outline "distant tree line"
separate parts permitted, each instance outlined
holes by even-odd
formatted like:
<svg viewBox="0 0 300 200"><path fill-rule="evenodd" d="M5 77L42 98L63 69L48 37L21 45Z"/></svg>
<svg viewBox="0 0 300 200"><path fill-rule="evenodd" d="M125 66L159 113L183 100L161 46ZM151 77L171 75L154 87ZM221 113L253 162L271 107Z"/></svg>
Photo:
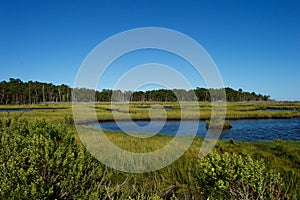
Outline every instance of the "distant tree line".
<svg viewBox="0 0 300 200"><path fill-rule="evenodd" d="M58 86L50 83L34 82L33 81L23 82L19 79L10 78L8 82L4 81L0 82L0 104L35 104L43 102L67 102L71 101L72 89L68 86L63 84Z"/></svg>
<svg viewBox="0 0 300 200"><path fill-rule="evenodd" d="M10 78L8 82L4 81L0 82L0 104L34 104L46 102L69 102L73 101L84 102L94 101L101 102L108 102L113 101L117 102L132 101L156 101L165 102L188 101L215 101L222 100L222 98L215 95L211 96L211 94L216 94L221 89L215 89L197 88L192 90L176 89L171 90L169 89L162 89L146 91L127 91L104 89L101 91L96 91L91 89L81 88L76 88L74 89L64 84L60 85L54 85L50 83L34 82L32 81L24 82L19 79ZM270 96L247 92L242 91L242 89L236 90L229 87L225 88L227 101L270 101Z"/></svg>

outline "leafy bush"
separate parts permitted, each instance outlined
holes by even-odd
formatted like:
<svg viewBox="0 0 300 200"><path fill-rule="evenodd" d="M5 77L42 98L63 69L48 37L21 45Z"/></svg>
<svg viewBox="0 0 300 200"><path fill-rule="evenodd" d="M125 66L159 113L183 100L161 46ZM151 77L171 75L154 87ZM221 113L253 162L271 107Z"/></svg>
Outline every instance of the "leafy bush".
<svg viewBox="0 0 300 200"><path fill-rule="evenodd" d="M215 198L226 198L243 199L270 199L270 197L277 198L282 197L280 193L281 191L282 180L279 173L278 175L271 170L266 170L265 166L263 161L255 161L249 156L243 157L240 155L225 153L221 155L217 153L213 152L206 157L198 161L198 172L197 181L204 194L206 194Z"/></svg>
<svg viewBox="0 0 300 200"><path fill-rule="evenodd" d="M100 197L104 191L104 184L107 180L109 175L86 151L76 144L72 134L63 124L50 124L43 121L37 121L30 123L25 120L15 120L10 124L2 123L0 134L1 141L0 146L0 177L1 181L0 186L0 192L2 199L12 198L23 199L63 198L66 199L91 196Z"/></svg>
<svg viewBox="0 0 300 200"><path fill-rule="evenodd" d="M66 115L64 118L64 120L65 124L72 125L74 124L74 120L72 115Z"/></svg>

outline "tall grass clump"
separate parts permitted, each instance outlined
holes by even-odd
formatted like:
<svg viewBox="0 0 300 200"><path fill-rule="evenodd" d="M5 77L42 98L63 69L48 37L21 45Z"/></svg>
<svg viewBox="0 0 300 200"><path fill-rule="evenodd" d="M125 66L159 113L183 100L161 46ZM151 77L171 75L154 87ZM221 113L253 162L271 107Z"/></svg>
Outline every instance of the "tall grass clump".
<svg viewBox="0 0 300 200"><path fill-rule="evenodd" d="M223 120L214 119L216 120L206 120L206 129L210 128L215 129L231 129L232 127L232 126L229 120L221 121Z"/></svg>

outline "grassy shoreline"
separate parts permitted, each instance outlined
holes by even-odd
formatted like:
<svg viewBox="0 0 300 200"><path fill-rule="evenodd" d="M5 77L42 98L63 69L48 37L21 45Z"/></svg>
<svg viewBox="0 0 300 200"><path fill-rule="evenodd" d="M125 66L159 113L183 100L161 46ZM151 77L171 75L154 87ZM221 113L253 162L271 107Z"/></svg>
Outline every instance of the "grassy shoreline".
<svg viewBox="0 0 300 200"><path fill-rule="evenodd" d="M258 142L235 141L231 139L232 140L219 140L214 148L212 152L216 152L221 155L228 154L231 156L236 155L241 156L244 158L249 156L256 161L262 161L265 165L266 169L270 170L274 173L280 173L284 183L284 187L289 190L290 198L295 200L300 194L300 189L298 186L300 179L300 141L286 140L277 140ZM132 137L122 132L108 131L104 131L104 133L109 139L112 142L117 146L127 151L138 153L145 153L154 151L162 147L172 140L173 136L159 134L145 140L140 138ZM167 179L173 179L167 176L168 173L174 173L173 171L182 170L177 168L179 167L187 171L181 171L179 175L177 171L175 176L182 176L189 179L187 173L189 172L193 173L196 164L199 160L198 154L201 146L204 140L204 138L196 136L188 150L176 161L166 168L161 169L154 173L159 176L163 176ZM149 173L139 175L137 180L153 181L151 175L149 178ZM90 134L97 131L86 126L86 134ZM121 182L119 176L116 181ZM88 139L94 141L93 137ZM75 133L78 140L79 140L77 133ZM184 182L189 180L180 180ZM124 176L121 180L125 180ZM174 177L176 180L178 177ZM184 183L190 185L190 183Z"/></svg>
<svg viewBox="0 0 300 200"><path fill-rule="evenodd" d="M161 105L161 110L165 107L172 108L169 110L165 110L165 115L162 119L173 120L206 120L210 119L212 106L207 102L201 102L197 104L193 103L184 103L181 108L180 105L176 103L154 102L135 102L129 104L129 112L125 103L117 103L113 104L105 103L87 104L83 104L82 109L86 109L91 113L91 107L95 108L98 121L103 122L108 121L112 121L116 118L126 120L126 119L139 120L151 120L149 113L154 106ZM229 120L252 119L279 119L300 118L300 102L228 102L226 109L226 119ZM6 112L0 112L0 116L18 116L20 115L30 120L38 119L45 119L49 121L57 121L64 120L65 116L72 116L72 103L47 103L49 104L27 105L0 105L0 109L23 109L27 108L32 109L36 109L29 112L10 112L9 114ZM89 112L80 120L88 122L92 117L88 116ZM117 112L113 113L108 110L113 110ZM151 117L155 120L155 115ZM198 106L200 110L196 110ZM161 117L157 117L159 120Z"/></svg>

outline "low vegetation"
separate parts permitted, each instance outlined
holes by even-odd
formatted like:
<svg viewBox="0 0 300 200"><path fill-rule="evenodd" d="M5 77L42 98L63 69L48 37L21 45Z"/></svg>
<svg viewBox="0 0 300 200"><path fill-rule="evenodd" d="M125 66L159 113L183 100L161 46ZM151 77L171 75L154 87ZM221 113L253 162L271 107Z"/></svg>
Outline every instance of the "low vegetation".
<svg viewBox="0 0 300 200"><path fill-rule="evenodd" d="M92 107L96 109L95 110L97 117L100 121L109 121L114 119L114 117L126 119L129 117L136 120L140 119L149 120L152 107L156 105L161 105L161 110L165 107L169 108L164 110L168 119L172 120L181 119L182 115L188 119L195 119L206 120L210 119L212 107L211 103L206 102L194 103L187 102L182 104L166 102L129 102L129 112L127 108L128 103L99 103L91 104L93 103L82 104L83 111L81 117L83 121L89 121L94 113L90 113ZM300 102L228 102L226 110L226 120L249 119L258 119L281 118L289 118L300 117ZM41 119L45 119L52 122L65 120L66 117L72 116L72 107L71 103L45 103L47 104L13 105L0 105L0 109L22 109L29 108L38 109L27 112L0 112L0 117L11 116L22 116L30 120ZM89 112L85 112L85 109L89 110ZM116 112L111 112L108 110L113 110Z"/></svg>
<svg viewBox="0 0 300 200"><path fill-rule="evenodd" d="M63 120L49 123L44 120L33 120L29 121L23 118L12 116L0 119L0 194L2 199L14 198L19 199L231 199L296 199L300 196L298 187L300 162L300 146L298 141L276 141L261 143L253 143L229 141L219 141L215 149L209 155L202 159L198 158L199 149L203 140L197 137L187 152L179 159L167 167L151 173L135 174L130 174L117 171L105 166L91 156L80 142L72 125L63 124ZM119 133L112 133L106 132L107 136L117 145L134 152L139 148L143 151L152 149L143 149L145 141ZM147 141L148 146L155 148L157 143L161 145L173 137L158 135ZM70 124L70 119L66 118L66 122Z"/></svg>
<svg viewBox="0 0 300 200"><path fill-rule="evenodd" d="M218 129L222 130L222 129L224 130L233 128L232 127L232 126L230 122L231 121L225 120L226 121L222 120L214 119L216 120L207 120L206 123L206 129L210 128L213 129Z"/></svg>
<svg viewBox="0 0 300 200"><path fill-rule="evenodd" d="M19 109L30 108L37 109L27 112L0 112L0 180L0 194L2 199L12 198L21 199L40 199L44 198L53 199L98 199L205 199L299 199L300 161L300 145L298 141L243 142L230 141L219 141L212 153L203 159L198 158L199 149L203 140L197 137L187 152L179 159L167 167L154 172L141 174L130 174L117 171L103 165L89 154L82 145L73 125L72 108L70 103L46 103L44 104L16 105L1 105L0 109ZM126 119L128 116L134 119L150 119L150 113L155 109L164 110L168 119L173 120L181 118L183 112L184 117L205 120L210 119L212 106L207 102L179 104L175 102L130 102L128 111L124 103L107 104L109 103L83 104L83 111L94 106L98 120L103 121L111 120L115 117ZM227 102L226 119L232 119L287 118L300 117L300 102L272 102ZM148 140L134 138L122 133L115 133L105 132L111 141L123 149L135 152L148 152L162 147L171 140L172 136L157 135ZM89 113L83 112L81 120L86 121L91 120ZM198 106L201 113L195 111ZM88 129L87 134L92 133ZM158 104L162 106L154 106Z"/></svg>

